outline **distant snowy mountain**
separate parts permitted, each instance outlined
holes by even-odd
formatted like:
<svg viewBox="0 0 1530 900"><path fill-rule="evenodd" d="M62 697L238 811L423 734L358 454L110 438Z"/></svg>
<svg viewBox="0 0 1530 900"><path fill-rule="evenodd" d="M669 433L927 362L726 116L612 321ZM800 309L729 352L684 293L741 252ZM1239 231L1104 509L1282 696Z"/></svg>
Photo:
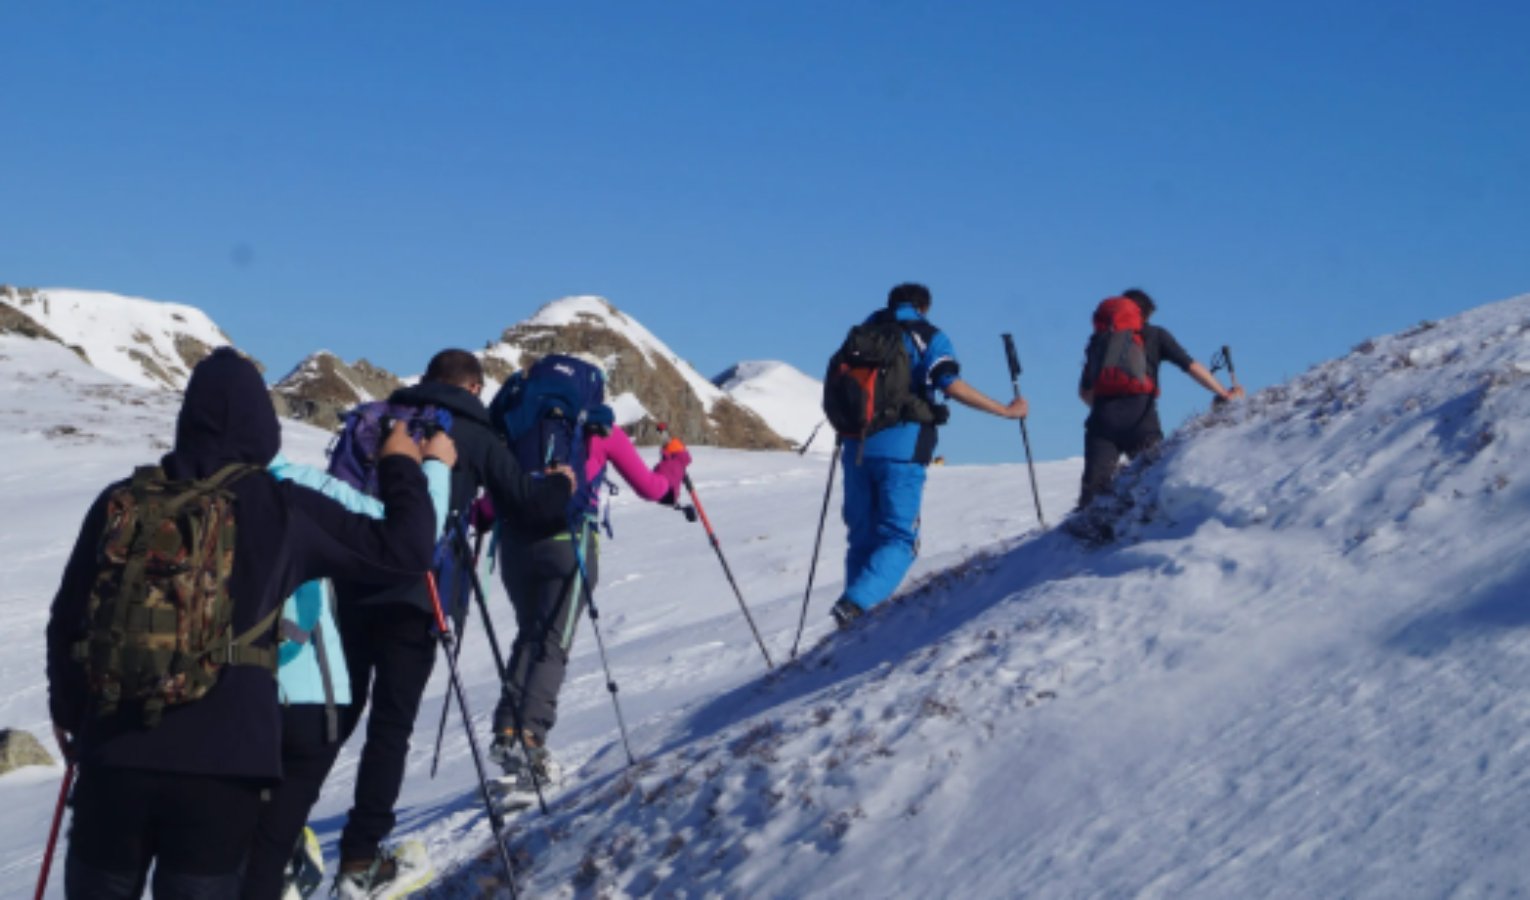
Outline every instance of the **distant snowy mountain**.
<svg viewBox="0 0 1530 900"><path fill-rule="evenodd" d="M713 378L714 384L736 402L756 413L777 433L798 445L807 440L823 421L822 406L822 383L781 361L743 361ZM834 446L832 436L821 429L811 448L816 451L830 452Z"/></svg>
<svg viewBox="0 0 1530 900"><path fill-rule="evenodd" d="M360 403L386 398L403 383L397 376L364 360L349 365L328 350L321 350L310 355L272 387L272 394L280 415L325 428L338 428L343 413Z"/></svg>
<svg viewBox="0 0 1530 900"><path fill-rule="evenodd" d="M589 353L605 362L609 401L617 412L619 423L641 443L656 443L655 423L663 422L688 443L750 449L786 449L789 442L756 414L712 384L644 326L600 296L572 296L546 304L530 318L506 330L498 341L479 351L487 373L498 385L517 369L548 353Z"/></svg>
<svg viewBox="0 0 1530 900"><path fill-rule="evenodd" d="M193 366L216 347L231 344L230 338L203 312L190 306L101 292L60 289L34 289L0 286L0 304L11 307L47 330L61 342L76 349L91 365L125 382L139 386L178 389L183 388Z"/></svg>

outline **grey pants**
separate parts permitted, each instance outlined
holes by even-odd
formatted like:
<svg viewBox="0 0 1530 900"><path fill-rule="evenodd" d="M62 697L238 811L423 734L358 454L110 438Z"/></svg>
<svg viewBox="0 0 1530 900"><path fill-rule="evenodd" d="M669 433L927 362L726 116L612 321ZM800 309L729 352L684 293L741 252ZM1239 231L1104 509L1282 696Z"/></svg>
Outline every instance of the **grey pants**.
<svg viewBox="0 0 1530 900"><path fill-rule="evenodd" d="M507 677L495 714L495 731L522 730L541 745L556 722L558 694L562 685L576 628L598 576L598 545L592 533L585 548L585 571L592 583L586 586L579 568L573 540L567 537L546 539L529 543L505 542L501 558L501 575L516 613L518 629L507 668Z"/></svg>

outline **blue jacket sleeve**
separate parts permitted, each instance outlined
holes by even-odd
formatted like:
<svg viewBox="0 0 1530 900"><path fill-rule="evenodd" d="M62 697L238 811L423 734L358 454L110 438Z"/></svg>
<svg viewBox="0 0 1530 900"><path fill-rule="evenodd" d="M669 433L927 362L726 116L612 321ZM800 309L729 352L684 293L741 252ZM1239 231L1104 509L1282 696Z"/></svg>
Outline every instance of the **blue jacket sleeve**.
<svg viewBox="0 0 1530 900"><path fill-rule="evenodd" d="M293 463L279 455L270 465L271 472L279 480L288 480L317 491L336 501L349 510L377 519L383 518L384 506L382 501L367 494L315 467ZM450 490L450 469L441 461L429 458L422 465L435 515L436 527L435 534L438 539L444 526Z"/></svg>
<svg viewBox="0 0 1530 900"><path fill-rule="evenodd" d="M925 359L926 378L930 386L944 391L960 377L960 367L952 343L944 331L937 331L926 350Z"/></svg>

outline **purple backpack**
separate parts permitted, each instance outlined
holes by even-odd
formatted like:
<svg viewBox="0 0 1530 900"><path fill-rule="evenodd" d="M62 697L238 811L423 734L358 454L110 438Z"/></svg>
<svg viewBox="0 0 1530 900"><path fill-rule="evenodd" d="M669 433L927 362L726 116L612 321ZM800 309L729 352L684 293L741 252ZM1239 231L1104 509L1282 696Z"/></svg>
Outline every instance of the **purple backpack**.
<svg viewBox="0 0 1530 900"><path fill-rule="evenodd" d="M383 401L373 401L358 405L344 416L341 429L330 450L329 474L374 497L378 492L377 464L381 447L394 421L402 420L408 423L409 434L417 440L425 438L440 430L451 430L452 420L449 411L432 405L419 406Z"/></svg>

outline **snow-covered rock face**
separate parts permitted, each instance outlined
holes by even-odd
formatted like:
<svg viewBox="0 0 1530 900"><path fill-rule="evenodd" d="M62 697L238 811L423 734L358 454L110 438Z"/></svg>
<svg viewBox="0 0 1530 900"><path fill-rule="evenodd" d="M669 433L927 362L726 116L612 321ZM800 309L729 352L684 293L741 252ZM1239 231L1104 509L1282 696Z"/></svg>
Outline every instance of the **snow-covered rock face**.
<svg viewBox="0 0 1530 900"><path fill-rule="evenodd" d="M810 448L817 452L833 452L833 439L819 428L822 422L822 383L782 361L743 361L713 378L717 387L736 402L756 413L776 432L799 446L819 429L819 434Z"/></svg>
<svg viewBox="0 0 1530 900"><path fill-rule="evenodd" d="M184 387L195 364L216 348L232 342L202 311L193 307L93 291L0 287L0 302L20 312L56 336L59 341L78 350L91 365L132 385L179 390Z"/></svg>
<svg viewBox="0 0 1530 900"><path fill-rule="evenodd" d="M404 384L397 376L363 359L349 365L332 353L321 350L311 355L280 380L271 390L279 414L323 428L336 428L345 412L360 403L386 398Z"/></svg>
<svg viewBox="0 0 1530 900"><path fill-rule="evenodd" d="M498 385L511 373L549 353L589 353L605 362L607 389L622 424L639 443L657 443L656 423L665 422L688 443L750 449L785 449L789 444L756 414L733 400L701 375L642 325L601 297L577 296L548 303L527 320L506 330L499 341L480 352L488 377Z"/></svg>

